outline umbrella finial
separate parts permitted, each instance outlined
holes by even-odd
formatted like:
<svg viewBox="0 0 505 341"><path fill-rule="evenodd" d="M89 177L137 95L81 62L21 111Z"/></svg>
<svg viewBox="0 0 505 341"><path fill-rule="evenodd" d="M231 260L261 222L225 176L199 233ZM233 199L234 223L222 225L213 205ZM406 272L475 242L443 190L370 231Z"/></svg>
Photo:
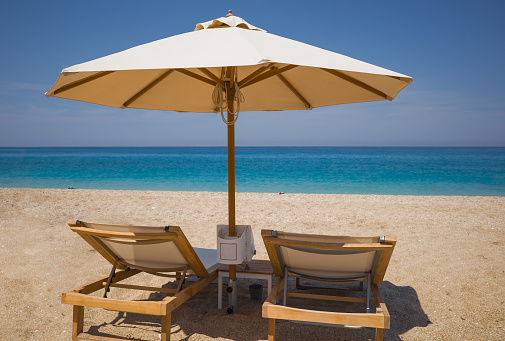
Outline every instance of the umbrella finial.
<svg viewBox="0 0 505 341"><path fill-rule="evenodd" d="M225 17L235 16L232 14L232 10L229 10L227 15Z"/></svg>

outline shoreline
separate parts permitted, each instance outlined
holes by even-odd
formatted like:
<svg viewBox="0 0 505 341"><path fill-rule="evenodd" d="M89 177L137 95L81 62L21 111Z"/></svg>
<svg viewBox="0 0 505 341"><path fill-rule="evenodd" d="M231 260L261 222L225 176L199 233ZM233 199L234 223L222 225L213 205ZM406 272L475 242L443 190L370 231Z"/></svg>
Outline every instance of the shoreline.
<svg viewBox="0 0 505 341"><path fill-rule="evenodd" d="M39 188L33 187L0 187L0 190L52 190L73 191L71 190L87 191L134 192L149 192L156 193L160 192L173 193L214 193L227 195L227 191L186 190L182 191L178 190L153 190L131 189L106 189L84 188L49 188L43 187ZM345 193L309 193L287 192L282 192L282 195L316 195L339 196L368 196L401 197L424 197L428 198L445 197L457 197L474 198L478 197L487 198L505 198L505 195L445 195L435 194L431 195L419 194L367 194ZM242 194L273 195L279 195L279 192L248 192L246 191L242 192L236 191L236 195Z"/></svg>
<svg viewBox="0 0 505 341"><path fill-rule="evenodd" d="M263 228L306 233L342 235L396 235L398 240L382 289L391 318L391 329L384 331L384 340L415 340L504 339L505 320L504 289L505 272L502 265L505 254L505 197L485 196L445 196L333 194L251 193L241 192L236 194L237 224L251 224L257 251L256 259L268 259L259 233ZM227 224L227 192L185 192L118 190L0 188L0 231L2 238L0 249L0 295L5 306L0 311L0 334L7 339L40 340L69 340L72 322L71 307L60 303L61 293L108 274L111 266L65 225L67 220L74 219L98 223L142 225L180 225L194 247L215 248L216 224ZM247 286L252 280L240 280L239 313L228 317L225 311L217 309L217 288L212 285L175 310L172 316L172 340L244 340L266 340L268 320L261 318L261 302L248 300ZM90 309L86 313L84 329L104 334L108 333L158 341L159 322L154 318ZM284 323L278 323L278 336L295 341L309 339L362 340L374 337L371 329L351 330Z"/></svg>

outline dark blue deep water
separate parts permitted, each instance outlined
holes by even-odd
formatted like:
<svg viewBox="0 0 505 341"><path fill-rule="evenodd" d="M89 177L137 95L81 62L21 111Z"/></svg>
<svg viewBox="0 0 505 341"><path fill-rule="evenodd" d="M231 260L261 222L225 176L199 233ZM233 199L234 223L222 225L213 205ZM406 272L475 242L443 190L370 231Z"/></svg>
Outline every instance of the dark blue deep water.
<svg viewBox="0 0 505 341"><path fill-rule="evenodd" d="M273 192L355 194L434 195L505 196L505 148L412 148L382 147L237 147L236 152L236 192ZM163 147L141 148L105 148L0 148L0 187L66 188L189 191L227 191L227 151L225 147Z"/></svg>

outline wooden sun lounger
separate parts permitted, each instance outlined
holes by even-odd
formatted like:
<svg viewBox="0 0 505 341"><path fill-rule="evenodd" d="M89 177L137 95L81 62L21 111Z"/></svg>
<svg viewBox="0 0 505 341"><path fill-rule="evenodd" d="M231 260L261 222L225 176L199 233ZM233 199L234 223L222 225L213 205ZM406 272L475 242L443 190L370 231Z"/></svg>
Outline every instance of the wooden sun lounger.
<svg viewBox="0 0 505 341"><path fill-rule="evenodd" d="M287 233L269 230L262 230L262 237L276 276L276 283L271 293L263 304L262 316L269 319L268 336L269 341L275 341L275 319L289 320L297 322L345 327L370 327L376 329L376 340L381 341L383 337L383 329L390 328L390 317L384 301L379 289L396 243L396 237L387 236L377 237L343 237ZM299 279L315 282L336 283L346 283L359 282L362 289L363 282L367 282L367 298L302 293L298 292L288 292L288 279L290 275L296 277L297 289L315 288L324 289L328 288L300 286ZM301 309L287 306L287 297L349 302L354 303L366 303L366 308L364 313L335 312ZM370 303L374 303L377 307L375 313L370 313ZM276 304L279 296L283 296L283 305Z"/></svg>
<svg viewBox="0 0 505 341"><path fill-rule="evenodd" d="M77 336L83 332L84 314L84 307L92 307L127 312L161 316L161 341L170 341L171 312L204 288L217 278L217 270L221 264L217 263L217 255L216 250L192 248L179 226L154 227L95 224L72 220L67 223L73 231L77 233L113 265L110 275L62 294L62 303L73 305L73 321L72 340L85 339ZM107 294L111 287L117 287L125 289L142 290L174 294L159 301L132 301L107 298ZM118 283L141 272L146 272L158 276L177 278L179 282L176 289L161 288ZM201 278L183 289L184 279L189 276L197 276ZM101 289L105 290L102 298L88 295Z"/></svg>

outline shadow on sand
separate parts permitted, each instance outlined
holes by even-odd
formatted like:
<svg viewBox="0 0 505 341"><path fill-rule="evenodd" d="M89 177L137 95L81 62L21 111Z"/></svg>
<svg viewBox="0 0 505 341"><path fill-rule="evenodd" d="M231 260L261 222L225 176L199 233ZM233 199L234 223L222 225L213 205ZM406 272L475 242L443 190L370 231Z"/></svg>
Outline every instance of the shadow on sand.
<svg viewBox="0 0 505 341"><path fill-rule="evenodd" d="M222 338L239 341L267 340L268 321L261 317L262 301L249 300L248 284L257 283L252 280L239 280L239 308L237 314L228 315L225 309L217 310L217 301L216 284L212 284L193 297L173 312L172 317L171 340L189 340L193 335L211 339ZM391 329L384 330L384 340L399 341L401 335L416 327L425 327L432 323L423 310L415 290L409 286L398 286L386 281L380 286L391 317ZM111 322L99 325L91 326L86 333L90 336L112 337L116 335L133 340L159 340L160 321L159 317L138 314L119 312ZM276 325L276 340L280 341L315 340L375 340L375 330L370 328L352 329L320 326L301 324L277 320ZM148 300L160 300L165 296L155 292L149 296ZM164 287L170 287L173 283L167 283ZM266 298L266 288L262 297Z"/></svg>

